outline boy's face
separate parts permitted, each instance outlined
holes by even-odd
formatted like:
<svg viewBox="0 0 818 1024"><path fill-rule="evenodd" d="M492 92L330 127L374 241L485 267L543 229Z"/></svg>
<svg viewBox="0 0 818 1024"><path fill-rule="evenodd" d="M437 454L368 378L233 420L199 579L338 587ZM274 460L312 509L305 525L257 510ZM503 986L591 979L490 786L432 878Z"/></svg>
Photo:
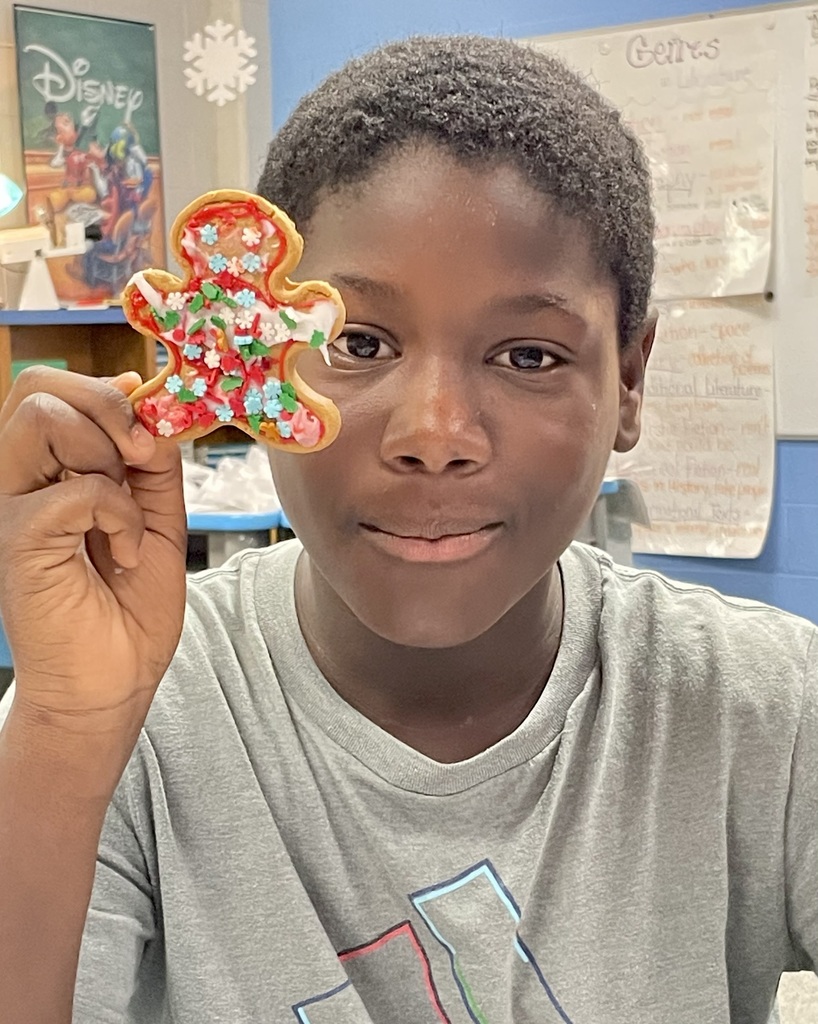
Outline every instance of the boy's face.
<svg viewBox="0 0 818 1024"><path fill-rule="evenodd" d="M612 448L628 449L636 441L644 343L620 354L617 335L618 301L616 284L594 255L581 223L560 214L512 168L467 169L435 149L401 153L379 169L368 182L324 199L310 223L298 277L325 279L339 287L347 306L347 331L330 349L334 366L327 367L316 352L305 354L298 370L311 385L336 401L344 421L339 438L330 447L307 457L270 453L281 501L315 568L365 627L398 644L432 648L456 646L483 634L547 575L590 513Z"/></svg>

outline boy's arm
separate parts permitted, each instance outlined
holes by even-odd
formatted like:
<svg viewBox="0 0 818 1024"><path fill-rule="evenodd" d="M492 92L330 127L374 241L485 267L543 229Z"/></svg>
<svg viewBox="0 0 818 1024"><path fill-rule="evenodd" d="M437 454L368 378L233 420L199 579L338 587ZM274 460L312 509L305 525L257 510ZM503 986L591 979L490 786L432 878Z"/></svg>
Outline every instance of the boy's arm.
<svg viewBox="0 0 818 1024"><path fill-rule="evenodd" d="M103 1021L118 1024L125 1021L144 942L153 931L151 891L140 868L141 853L138 843L111 799L123 770L123 739L113 727L110 734L51 732L47 723L32 721L12 703L13 689L0 702L0 948L3 952L0 991L3 1024L65 1024ZM118 901L96 916L92 945L107 948L106 955L96 955L82 944L95 876ZM96 863L102 828L115 830L123 849L102 866ZM85 963L90 952L94 970L83 970L81 986L76 979L81 947ZM95 766L89 778L88 764Z"/></svg>

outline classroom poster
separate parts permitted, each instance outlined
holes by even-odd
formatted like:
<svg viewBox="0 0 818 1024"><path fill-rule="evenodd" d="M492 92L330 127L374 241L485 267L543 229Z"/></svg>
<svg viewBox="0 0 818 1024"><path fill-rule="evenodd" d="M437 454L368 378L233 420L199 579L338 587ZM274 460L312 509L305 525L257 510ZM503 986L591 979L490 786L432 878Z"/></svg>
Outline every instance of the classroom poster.
<svg viewBox="0 0 818 1024"><path fill-rule="evenodd" d="M658 225L655 299L661 300L754 294L765 291L770 259L774 160L776 65L774 41L775 18L767 12L727 19L704 19L568 37L523 40L529 45L558 52L619 108L644 144L652 169Z"/></svg>
<svg viewBox="0 0 818 1024"><path fill-rule="evenodd" d="M626 477L639 484L650 516L651 528L634 527L633 550L646 553L711 557L754 558L762 551L772 506L775 445L773 355L774 324L769 304L762 297L738 300L677 302L661 305L656 339L646 378L642 437L632 452L612 457L609 474Z"/></svg>
<svg viewBox="0 0 818 1024"><path fill-rule="evenodd" d="M15 6L15 35L29 221L46 220L56 245L64 244L66 223L79 222L99 236L84 255L49 260L58 297L65 304L95 300L116 300L132 274L140 268L165 265L154 26L133 22Z"/></svg>

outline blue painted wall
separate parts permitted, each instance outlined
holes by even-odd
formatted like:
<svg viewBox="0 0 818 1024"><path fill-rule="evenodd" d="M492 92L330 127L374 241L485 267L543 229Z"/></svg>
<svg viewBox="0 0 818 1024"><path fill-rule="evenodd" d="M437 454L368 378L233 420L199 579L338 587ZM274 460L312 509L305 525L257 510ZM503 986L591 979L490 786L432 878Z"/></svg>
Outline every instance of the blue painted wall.
<svg viewBox="0 0 818 1024"><path fill-rule="evenodd" d="M515 37L582 30L604 26L706 13L718 10L763 6L761 0L746 0L742 3L719 0L587 0L583 3L560 0L294 0L270 0L270 20L274 123L280 125L300 97L350 57L385 42L414 34L447 34L467 32Z"/></svg>
<svg viewBox="0 0 818 1024"><path fill-rule="evenodd" d="M471 32L514 37L561 32L762 5L761 0L746 0L741 4L704 0L589 0L584 4L570 4L558 0L348 0L269 0L275 124L280 126L299 97L350 57L376 45L411 34ZM779 441L774 511L768 539L760 559L734 560L638 557L638 564L653 566L676 578L709 584L729 594L760 599L818 621L818 442Z"/></svg>

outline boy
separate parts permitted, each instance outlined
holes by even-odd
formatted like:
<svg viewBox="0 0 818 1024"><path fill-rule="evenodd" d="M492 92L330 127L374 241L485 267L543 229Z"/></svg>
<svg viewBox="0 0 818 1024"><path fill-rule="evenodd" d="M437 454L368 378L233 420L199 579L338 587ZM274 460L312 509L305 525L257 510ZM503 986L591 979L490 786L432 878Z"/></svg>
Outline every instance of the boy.
<svg viewBox="0 0 818 1024"><path fill-rule="evenodd" d="M781 972L818 967L818 649L815 626L779 611L614 566L604 554L570 543L592 506L611 449L628 450L638 439L643 376L654 333L648 313L653 231L648 174L637 143L613 110L558 62L495 39L408 40L353 62L304 100L273 142L259 191L289 211L306 237L299 277L327 279L342 289L349 319L326 367L316 353L303 359L304 376L339 405L345 424L335 445L308 457L271 456L280 496L300 541L250 553L189 583L184 630L184 522L178 460L132 425L127 374L115 386L39 369L22 378L0 418L2 606L18 677L0 741L0 1004L8 1024L65 1024L89 1022L414 1024L427 1021L767 1024Z"/></svg>

